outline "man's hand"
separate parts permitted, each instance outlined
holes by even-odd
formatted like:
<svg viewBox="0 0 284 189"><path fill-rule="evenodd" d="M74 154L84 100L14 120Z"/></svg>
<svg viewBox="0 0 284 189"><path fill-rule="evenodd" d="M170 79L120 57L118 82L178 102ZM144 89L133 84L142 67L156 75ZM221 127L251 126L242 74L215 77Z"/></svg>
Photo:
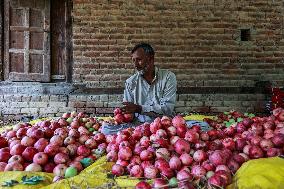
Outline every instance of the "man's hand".
<svg viewBox="0 0 284 189"><path fill-rule="evenodd" d="M123 107L121 109L124 114L127 113L125 114L130 113L141 113L142 109L143 108L139 105L137 105L131 102L123 102Z"/></svg>

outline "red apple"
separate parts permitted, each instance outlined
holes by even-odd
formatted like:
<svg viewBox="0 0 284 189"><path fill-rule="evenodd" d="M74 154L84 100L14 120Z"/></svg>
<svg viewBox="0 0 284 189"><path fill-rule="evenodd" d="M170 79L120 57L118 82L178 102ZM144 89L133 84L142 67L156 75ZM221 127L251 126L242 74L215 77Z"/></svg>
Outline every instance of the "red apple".
<svg viewBox="0 0 284 189"><path fill-rule="evenodd" d="M57 121L52 121L49 127L51 129L54 131L58 128L60 128L61 124ZM63 119L61 122L62 122L62 125L67 126L67 124L65 120ZM65 121L65 124L64 122Z"/></svg>
<svg viewBox="0 0 284 189"><path fill-rule="evenodd" d="M24 170L23 165L18 162L11 162L13 163L8 163L5 168L4 171L23 171Z"/></svg>
<svg viewBox="0 0 284 189"><path fill-rule="evenodd" d="M58 152L63 153L69 155L69 150L65 147L60 147L58 151Z"/></svg>
<svg viewBox="0 0 284 189"><path fill-rule="evenodd" d="M54 135L50 140L50 144L53 144L58 146L62 146L63 144L63 138L62 137L58 135Z"/></svg>
<svg viewBox="0 0 284 189"><path fill-rule="evenodd" d="M76 154L78 146L75 144L69 144L66 148L68 149L69 153L70 156L74 156Z"/></svg>
<svg viewBox="0 0 284 189"><path fill-rule="evenodd" d="M22 164L24 163L24 160L22 156L20 155L13 155L13 156L9 158L8 163L16 162L20 162L18 163Z"/></svg>
<svg viewBox="0 0 284 189"><path fill-rule="evenodd" d="M78 161L73 161L69 163L70 168L71 167L75 167L76 168L78 172L80 172L84 169L83 168L82 164Z"/></svg>
<svg viewBox="0 0 284 189"><path fill-rule="evenodd" d="M9 143L9 148L11 149L14 145L19 144L21 144L21 140L17 139L12 141Z"/></svg>
<svg viewBox="0 0 284 189"><path fill-rule="evenodd" d="M52 173L54 169L56 166L57 165L53 162L47 162L49 163L45 164L43 169L45 172Z"/></svg>
<svg viewBox="0 0 284 189"><path fill-rule="evenodd" d="M69 159L69 156L67 154L63 153L59 153L55 155L54 158L54 162L57 164L64 164L68 163Z"/></svg>
<svg viewBox="0 0 284 189"><path fill-rule="evenodd" d="M8 131L6 136L8 137L6 138L11 138L16 137L16 131L12 130L10 131Z"/></svg>
<svg viewBox="0 0 284 189"><path fill-rule="evenodd" d="M31 137L37 139L43 138L44 136L44 132L40 129L34 129L31 133Z"/></svg>
<svg viewBox="0 0 284 189"><path fill-rule="evenodd" d="M45 165L48 161L48 155L46 153L42 152L39 152L35 154L33 158L33 162L40 165Z"/></svg>
<svg viewBox="0 0 284 189"><path fill-rule="evenodd" d="M132 114L124 114L123 117L124 115L124 120L126 123L131 122L133 121L134 117L134 115Z"/></svg>
<svg viewBox="0 0 284 189"><path fill-rule="evenodd" d="M89 155L91 151L89 148L83 145L82 145L80 146L79 146L77 150L77 154L80 156L84 156L85 157Z"/></svg>
<svg viewBox="0 0 284 189"><path fill-rule="evenodd" d="M54 135L54 131L50 128L48 127L44 127L43 130L45 138L50 138Z"/></svg>
<svg viewBox="0 0 284 189"><path fill-rule="evenodd" d="M82 135L80 136L78 142L79 140L80 144L85 144L85 143L90 137L87 135Z"/></svg>
<svg viewBox="0 0 284 189"><path fill-rule="evenodd" d="M64 141L64 145L74 144L76 141L75 137L69 136L65 138Z"/></svg>
<svg viewBox="0 0 284 189"><path fill-rule="evenodd" d="M85 142L85 146L89 147L87 148L93 149L97 147L97 144L95 139L94 138L90 138Z"/></svg>
<svg viewBox="0 0 284 189"><path fill-rule="evenodd" d="M37 149L33 147L27 147L22 154L23 158L29 161L32 161L35 154L38 153Z"/></svg>
<svg viewBox="0 0 284 189"><path fill-rule="evenodd" d="M11 148L10 153L12 155L21 155L26 148L27 147L21 144L17 144L15 145Z"/></svg>
<svg viewBox="0 0 284 189"><path fill-rule="evenodd" d="M65 172L68 167L64 164L58 164L53 170L54 175L57 176L64 176Z"/></svg>
<svg viewBox="0 0 284 189"><path fill-rule="evenodd" d="M80 135L79 131L76 131L78 130L73 128L69 130L68 135L68 136L78 138L80 137Z"/></svg>
<svg viewBox="0 0 284 189"><path fill-rule="evenodd" d="M5 170L5 168L7 164L6 162L0 162L0 172Z"/></svg>
<svg viewBox="0 0 284 189"><path fill-rule="evenodd" d="M0 162L7 162L11 156L10 151L8 147L6 147L1 149L0 150Z"/></svg>
<svg viewBox="0 0 284 189"><path fill-rule="evenodd" d="M59 148L59 146L58 145L50 144L49 144L45 147L44 152L45 153L49 155L49 156L53 156L58 152Z"/></svg>
<svg viewBox="0 0 284 189"><path fill-rule="evenodd" d="M41 139L37 140L35 144L34 143L34 147L40 152L43 152L45 148L48 144L49 143L47 139L43 138L39 138Z"/></svg>
<svg viewBox="0 0 284 189"><path fill-rule="evenodd" d="M23 138L21 137L26 136L27 130L27 128L19 128L21 129L17 130L16 134L17 138Z"/></svg>
<svg viewBox="0 0 284 189"><path fill-rule="evenodd" d="M33 146L35 142L35 139L27 136L24 136L21 141L21 144L25 146Z"/></svg>
<svg viewBox="0 0 284 189"><path fill-rule="evenodd" d="M58 128L54 131L54 135L57 135L64 139L68 136L67 130L64 128Z"/></svg>
<svg viewBox="0 0 284 189"><path fill-rule="evenodd" d="M33 163L29 164L29 165L25 167L25 171L37 172L41 172L42 170L42 169L41 165L34 163Z"/></svg>

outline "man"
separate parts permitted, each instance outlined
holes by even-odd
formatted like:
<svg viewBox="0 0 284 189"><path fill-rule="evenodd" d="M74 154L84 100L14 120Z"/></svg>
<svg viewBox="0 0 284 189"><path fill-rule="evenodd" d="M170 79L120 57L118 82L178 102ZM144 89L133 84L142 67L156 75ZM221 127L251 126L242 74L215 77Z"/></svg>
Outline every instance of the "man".
<svg viewBox="0 0 284 189"><path fill-rule="evenodd" d="M177 85L176 78L175 74L169 71L160 69L154 65L154 57L155 53L153 49L150 44L144 43L140 43L133 48L131 52L132 61L136 69L136 73L126 80L125 85L124 95L123 102L123 106L121 109L123 113L131 113L135 114L137 121L131 124L111 125L104 125L101 131L105 134L115 134L119 131L129 127L133 127L145 122L149 122L153 121L156 117L165 115L170 116L174 116L174 108L176 101L176 97Z"/></svg>

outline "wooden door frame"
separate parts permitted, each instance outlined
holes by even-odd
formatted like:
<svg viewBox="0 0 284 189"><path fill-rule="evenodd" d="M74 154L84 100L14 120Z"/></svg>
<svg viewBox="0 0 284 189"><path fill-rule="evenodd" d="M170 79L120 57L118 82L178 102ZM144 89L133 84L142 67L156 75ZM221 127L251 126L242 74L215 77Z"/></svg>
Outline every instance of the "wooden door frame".
<svg viewBox="0 0 284 189"><path fill-rule="evenodd" d="M0 81L3 81L4 79L4 19L3 21L4 15L4 1L0 1L0 66L1 64L0 71Z"/></svg>

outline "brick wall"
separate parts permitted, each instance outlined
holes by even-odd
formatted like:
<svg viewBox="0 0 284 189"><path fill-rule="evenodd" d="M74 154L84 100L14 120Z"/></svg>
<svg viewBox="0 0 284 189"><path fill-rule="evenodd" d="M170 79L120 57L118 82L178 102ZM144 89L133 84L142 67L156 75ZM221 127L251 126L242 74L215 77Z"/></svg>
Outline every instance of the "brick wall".
<svg viewBox="0 0 284 189"><path fill-rule="evenodd" d="M176 107L176 112L191 112L214 113L234 109L244 112L262 112L267 95L256 86L263 81L270 81L273 86L284 87L284 36L283 27L284 3L280 0L269 1L265 0L252 1L242 0L237 1L229 0L153 0L149 1L119 0L102 1L98 0L73 0L73 8L72 13L73 23L72 27L73 35L73 76L71 84L63 83L52 84L38 83L10 83L0 82L0 119L20 119L26 116L34 117L59 116L64 112L73 111L84 111L90 114L103 115L111 115L114 107L118 106L120 101L124 82L133 72L129 51L137 42L144 41L151 43L156 50L155 62L159 67L169 69L176 74L178 81L178 97ZM241 41L241 33L242 29L250 29L250 41ZM4 36L0 24L0 44ZM2 67L2 59L0 59L0 75L3 76ZM2 57L3 47L0 46L0 57ZM0 9L0 23L3 19Z"/></svg>
<svg viewBox="0 0 284 189"><path fill-rule="evenodd" d="M239 87L248 86L254 86L257 81L271 81L273 85L284 86L284 39L283 24L284 6L281 0L268 1L264 0L252 1L242 0L238 1L218 0L197 0L183 1L179 0L153 1L113 0L107 1L83 0L74 0L73 5L73 38L74 60L74 82L83 83L92 88L101 87L107 88L122 87L125 80L133 71L129 51L138 41L146 41L152 44L157 51L155 61L158 66L169 69L176 73L179 87L204 86L235 86ZM241 29L249 29L251 34L251 41L241 41Z"/></svg>
<svg viewBox="0 0 284 189"><path fill-rule="evenodd" d="M17 121L21 120L23 121L43 117L60 117L64 112L81 111L86 112L90 115L95 116L112 116L114 107L119 107L122 99L122 94L111 94L89 95L76 94L72 95L47 95L11 94L9 95L0 95L0 111L2 115L0 120L7 122L8 120ZM195 112L207 114L215 114L219 112L228 111L234 109L243 112L262 112L262 109L265 98L265 96L261 94L237 94L233 95L219 94L210 94L206 95L202 94L179 94L178 97L175 110L178 113L190 113Z"/></svg>

